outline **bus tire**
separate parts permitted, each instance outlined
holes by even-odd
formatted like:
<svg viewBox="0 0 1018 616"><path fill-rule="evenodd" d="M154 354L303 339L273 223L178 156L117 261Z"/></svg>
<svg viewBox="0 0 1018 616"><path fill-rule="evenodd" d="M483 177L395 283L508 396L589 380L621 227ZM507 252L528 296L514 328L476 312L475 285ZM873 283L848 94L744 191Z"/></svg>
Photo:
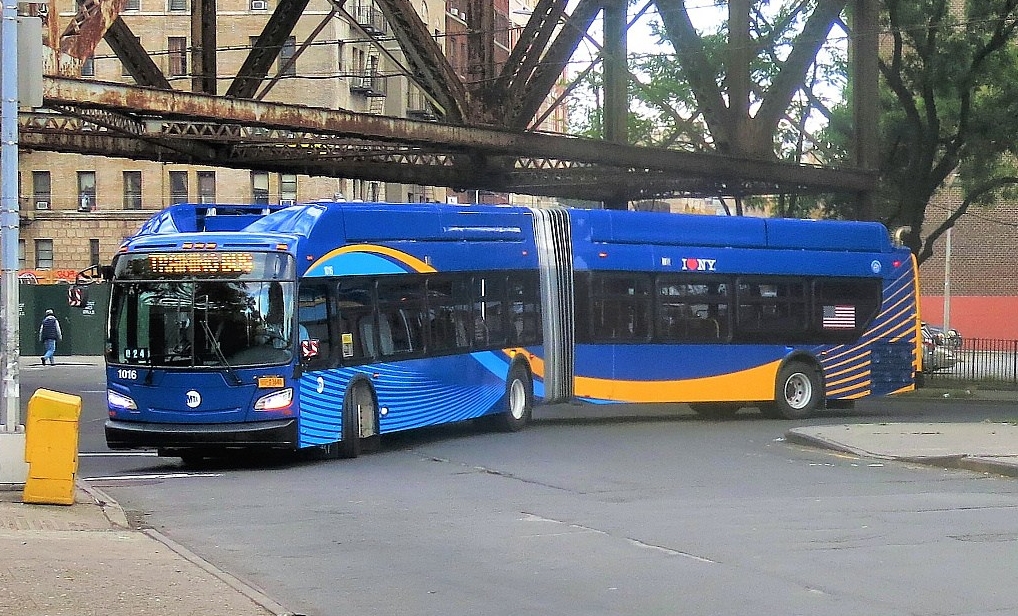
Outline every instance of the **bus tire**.
<svg viewBox="0 0 1018 616"><path fill-rule="evenodd" d="M773 412L778 416L785 419L803 419L813 414L819 406L822 393L820 379L815 369L808 364L800 361L791 361L780 370L776 382Z"/></svg>
<svg viewBox="0 0 1018 616"><path fill-rule="evenodd" d="M715 402L701 402L699 403L689 403L690 407L698 416L709 419L729 419L735 416L741 407L738 403Z"/></svg>
<svg viewBox="0 0 1018 616"><path fill-rule="evenodd" d="M361 452L361 436L363 432L361 424L361 417L367 417L376 424L369 430L371 436L377 435L377 410L374 395L370 386L365 382L359 381L351 384L346 393L344 400L342 420L342 440L336 444L336 454L338 458L357 458Z"/></svg>
<svg viewBox="0 0 1018 616"><path fill-rule="evenodd" d="M533 385L529 372L522 363L517 362L511 368L506 382L505 409L494 418L494 425L498 430L506 432L515 432L524 428L530 419L533 405Z"/></svg>

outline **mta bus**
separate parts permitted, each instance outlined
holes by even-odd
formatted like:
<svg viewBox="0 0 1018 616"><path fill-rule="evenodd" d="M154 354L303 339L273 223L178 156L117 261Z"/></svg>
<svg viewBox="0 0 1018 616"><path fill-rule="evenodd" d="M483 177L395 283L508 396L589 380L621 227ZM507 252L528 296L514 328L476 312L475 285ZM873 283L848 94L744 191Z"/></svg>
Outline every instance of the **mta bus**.
<svg viewBox="0 0 1018 616"><path fill-rule="evenodd" d="M879 223L750 218L579 209L337 202L315 202L287 207L182 203L158 212L123 244L109 269L111 296L106 347L109 417L104 428L110 449L154 448L161 455L195 459L241 449L307 450L329 457L353 457L382 434L466 420L481 420L507 432L522 429L536 404L575 400L593 403L688 402L697 413L718 418L752 406L772 417L803 418L821 408L847 405L860 398L911 391L921 366L916 264L908 249L894 245Z"/></svg>

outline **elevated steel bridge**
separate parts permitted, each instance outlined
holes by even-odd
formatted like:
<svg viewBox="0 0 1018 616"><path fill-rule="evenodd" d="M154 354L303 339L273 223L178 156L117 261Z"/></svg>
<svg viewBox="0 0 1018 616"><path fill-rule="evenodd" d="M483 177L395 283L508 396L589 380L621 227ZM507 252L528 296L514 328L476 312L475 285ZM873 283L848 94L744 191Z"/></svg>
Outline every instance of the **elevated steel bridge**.
<svg viewBox="0 0 1018 616"><path fill-rule="evenodd" d="M818 0L794 48L751 117L749 107L749 59L746 54L750 0L731 0L732 37L725 93L710 75L700 75L701 83L691 83L716 151L703 153L628 145L625 128L628 72L616 58L625 58L627 24L623 0L581 0L567 13L565 0L539 0L520 39L504 61L494 61L491 37L470 36L469 53L479 72L467 83L458 76L408 0L377 0L415 82L435 108L438 121L424 121L257 100L257 91L272 80L268 72L309 0L281 0L224 94L217 94L216 0L191 0L192 36L197 43L190 91L175 90L119 15L126 0L83 0L76 16L64 27L49 18L43 108L20 114L20 141L22 148L292 173L586 199L621 208L630 200L679 195L719 196L813 192L853 193L864 207L874 188L877 87L876 0ZM773 135L824 38L848 6L854 16L851 50L855 117L854 161L849 167L835 168L778 162L773 153ZM539 110L585 33L600 13L604 13L605 79L605 139L599 140L532 131ZM704 56L682 0L652 0L661 15L680 62L694 69ZM73 77L101 39L105 39L138 85L100 82ZM492 0L469 0L482 25L491 21ZM343 11L343 0L331 0L335 11Z"/></svg>

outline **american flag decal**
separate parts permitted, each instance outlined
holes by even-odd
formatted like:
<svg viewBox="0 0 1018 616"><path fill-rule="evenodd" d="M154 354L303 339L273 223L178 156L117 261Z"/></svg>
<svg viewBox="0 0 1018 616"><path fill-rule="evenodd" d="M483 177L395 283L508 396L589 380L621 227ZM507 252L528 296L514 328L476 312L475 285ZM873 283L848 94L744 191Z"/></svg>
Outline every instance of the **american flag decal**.
<svg viewBox="0 0 1018 616"><path fill-rule="evenodd" d="M825 305L823 308L822 327L825 329L852 329L856 327L856 311L854 305L837 305L831 306Z"/></svg>

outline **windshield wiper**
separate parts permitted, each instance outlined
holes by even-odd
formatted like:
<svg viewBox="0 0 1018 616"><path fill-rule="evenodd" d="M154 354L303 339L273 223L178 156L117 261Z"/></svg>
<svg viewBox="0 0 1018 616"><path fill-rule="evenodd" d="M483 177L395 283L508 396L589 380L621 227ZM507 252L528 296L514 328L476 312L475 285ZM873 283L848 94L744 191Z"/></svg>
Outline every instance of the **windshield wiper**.
<svg viewBox="0 0 1018 616"><path fill-rule="evenodd" d="M208 324L207 320L201 320L204 331L208 339L212 341L212 348L219 359L226 368L228 373L233 379L237 385L242 384L242 381L226 358L220 347L220 343Z"/></svg>

